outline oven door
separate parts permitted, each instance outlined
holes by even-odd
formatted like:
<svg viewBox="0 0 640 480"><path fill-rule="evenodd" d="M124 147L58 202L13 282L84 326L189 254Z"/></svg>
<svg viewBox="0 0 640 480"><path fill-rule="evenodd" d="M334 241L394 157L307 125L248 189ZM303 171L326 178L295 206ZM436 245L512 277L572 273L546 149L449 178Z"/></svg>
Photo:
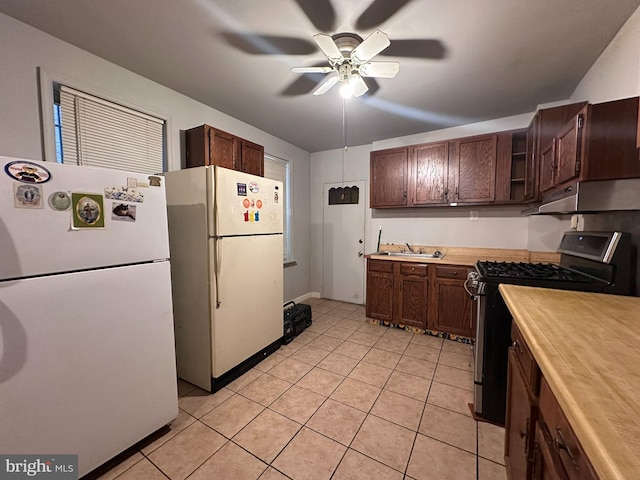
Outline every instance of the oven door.
<svg viewBox="0 0 640 480"><path fill-rule="evenodd" d="M477 415L482 416L483 407L482 396L482 388L484 359L485 339L486 307L487 298L485 293L486 285L483 281L478 284L478 293L475 297L477 309L477 318L476 333L474 371L474 410Z"/></svg>

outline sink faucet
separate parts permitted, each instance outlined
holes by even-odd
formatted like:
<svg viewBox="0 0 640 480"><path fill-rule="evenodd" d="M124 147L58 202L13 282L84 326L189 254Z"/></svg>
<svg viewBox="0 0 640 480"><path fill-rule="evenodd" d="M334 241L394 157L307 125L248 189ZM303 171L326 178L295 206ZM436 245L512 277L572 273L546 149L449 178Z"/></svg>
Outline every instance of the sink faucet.
<svg viewBox="0 0 640 480"><path fill-rule="evenodd" d="M411 247L409 243L405 243L405 244L408 248L409 252L414 253L415 253Z"/></svg>

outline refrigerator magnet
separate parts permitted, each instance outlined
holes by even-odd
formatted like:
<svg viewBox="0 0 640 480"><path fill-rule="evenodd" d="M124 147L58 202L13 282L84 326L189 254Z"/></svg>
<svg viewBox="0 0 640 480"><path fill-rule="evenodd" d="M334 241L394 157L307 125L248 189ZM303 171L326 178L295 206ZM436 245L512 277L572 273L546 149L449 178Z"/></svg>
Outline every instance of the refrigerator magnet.
<svg viewBox="0 0 640 480"><path fill-rule="evenodd" d="M259 184L256 182L250 182L249 185L249 189L251 192L252 193L259 193L260 189Z"/></svg>
<svg viewBox="0 0 640 480"><path fill-rule="evenodd" d="M11 161L5 165L4 169L6 174L19 182L33 184L38 184L47 182L51 177L51 173L44 167L37 163L28 161Z"/></svg>
<svg viewBox="0 0 640 480"><path fill-rule="evenodd" d="M69 209L71 205L71 199L67 193L62 191L58 191L50 194L48 198L48 204L51 209L58 211L65 211Z"/></svg>
<svg viewBox="0 0 640 480"><path fill-rule="evenodd" d="M137 188L133 187L105 187L104 198L119 201L134 202L143 203L144 196Z"/></svg>
<svg viewBox="0 0 640 480"><path fill-rule="evenodd" d="M237 195L240 196L247 196L247 185L244 183L237 183Z"/></svg>
<svg viewBox="0 0 640 480"><path fill-rule="evenodd" d="M14 208L41 209L43 208L42 195L42 187L39 185L29 185L14 183Z"/></svg>
<svg viewBox="0 0 640 480"><path fill-rule="evenodd" d="M73 215L72 226L73 229L99 228L105 228L104 213L103 196L99 194L81 193L71 193Z"/></svg>
<svg viewBox="0 0 640 480"><path fill-rule="evenodd" d="M123 203L113 203L112 214L111 219L117 221L135 222L136 218L136 205L131 205Z"/></svg>

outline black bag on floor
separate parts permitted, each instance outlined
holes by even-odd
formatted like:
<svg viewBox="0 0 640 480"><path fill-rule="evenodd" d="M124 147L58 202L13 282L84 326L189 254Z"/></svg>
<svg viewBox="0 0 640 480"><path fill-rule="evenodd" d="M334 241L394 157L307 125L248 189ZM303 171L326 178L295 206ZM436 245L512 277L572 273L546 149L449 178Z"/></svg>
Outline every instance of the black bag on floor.
<svg viewBox="0 0 640 480"><path fill-rule="evenodd" d="M290 342L306 328L312 324L312 317L311 306L307 304L297 304L293 301L288 301L284 306L284 328L283 343L287 344Z"/></svg>

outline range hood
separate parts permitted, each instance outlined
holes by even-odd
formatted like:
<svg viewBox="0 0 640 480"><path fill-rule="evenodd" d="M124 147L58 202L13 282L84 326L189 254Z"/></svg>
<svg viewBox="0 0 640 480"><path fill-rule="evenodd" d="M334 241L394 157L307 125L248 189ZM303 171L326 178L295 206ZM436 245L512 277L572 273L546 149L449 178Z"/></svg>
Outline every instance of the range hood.
<svg viewBox="0 0 640 480"><path fill-rule="evenodd" d="M534 211L529 210L523 213L554 214L591 213L609 211L640 210L640 178L577 182L563 189L543 195L543 203Z"/></svg>

